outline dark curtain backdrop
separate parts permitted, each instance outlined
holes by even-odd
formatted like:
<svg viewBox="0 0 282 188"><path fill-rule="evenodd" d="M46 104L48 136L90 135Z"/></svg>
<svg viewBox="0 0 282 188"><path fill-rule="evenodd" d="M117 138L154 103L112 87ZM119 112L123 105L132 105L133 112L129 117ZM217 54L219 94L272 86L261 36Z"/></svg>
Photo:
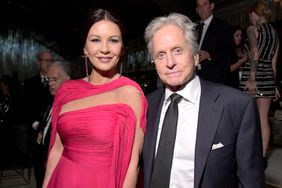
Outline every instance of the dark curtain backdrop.
<svg viewBox="0 0 282 188"><path fill-rule="evenodd" d="M3 74L12 75L16 72L18 74L19 80L23 80L26 78L36 74L38 70L36 62L36 55L39 51L44 50L50 50L53 54L55 58L53 59L64 59L55 52L45 46L38 41L34 39L27 34L18 30L8 30L0 34L0 78Z"/></svg>

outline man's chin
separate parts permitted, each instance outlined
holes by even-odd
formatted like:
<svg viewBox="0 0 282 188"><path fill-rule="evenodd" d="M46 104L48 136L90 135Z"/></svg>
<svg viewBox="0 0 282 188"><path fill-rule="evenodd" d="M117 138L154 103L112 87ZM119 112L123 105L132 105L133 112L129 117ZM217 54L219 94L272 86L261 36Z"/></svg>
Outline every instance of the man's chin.
<svg viewBox="0 0 282 188"><path fill-rule="evenodd" d="M172 91L176 91L180 89L183 85L184 84L166 84L167 88L168 88Z"/></svg>

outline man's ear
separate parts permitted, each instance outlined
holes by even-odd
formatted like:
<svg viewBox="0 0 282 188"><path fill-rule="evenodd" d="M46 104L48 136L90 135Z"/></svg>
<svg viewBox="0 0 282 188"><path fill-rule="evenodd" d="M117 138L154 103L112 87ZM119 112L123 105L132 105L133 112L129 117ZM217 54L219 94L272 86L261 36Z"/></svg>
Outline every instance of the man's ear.
<svg viewBox="0 0 282 188"><path fill-rule="evenodd" d="M211 3L211 10L214 10L214 3Z"/></svg>
<svg viewBox="0 0 282 188"><path fill-rule="evenodd" d="M199 54L197 54L195 55L194 56L195 68L199 63Z"/></svg>

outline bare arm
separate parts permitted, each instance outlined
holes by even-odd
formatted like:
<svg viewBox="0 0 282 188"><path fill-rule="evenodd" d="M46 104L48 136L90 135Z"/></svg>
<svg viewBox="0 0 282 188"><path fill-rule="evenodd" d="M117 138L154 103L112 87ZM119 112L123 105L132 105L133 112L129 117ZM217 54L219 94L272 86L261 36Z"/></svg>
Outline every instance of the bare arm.
<svg viewBox="0 0 282 188"><path fill-rule="evenodd" d="M276 77L277 69L276 71L277 63L278 56L279 46L279 42L278 45L276 49L275 53L272 59L272 66L274 73L275 79ZM277 101L280 97L280 93L277 87L276 86L275 97Z"/></svg>
<svg viewBox="0 0 282 188"><path fill-rule="evenodd" d="M272 59L272 66L274 73L275 76L276 74L277 61L278 57L279 46L279 42L278 45L276 49L275 53Z"/></svg>
<svg viewBox="0 0 282 188"><path fill-rule="evenodd" d="M239 68L241 65L247 61L247 55L248 54L244 53L243 57L240 59L235 63L230 66L230 71L232 72Z"/></svg>
<svg viewBox="0 0 282 188"><path fill-rule="evenodd" d="M130 95L123 95L127 97L126 98L127 103L133 108L137 121L135 133L135 137L132 151L131 156L130 162L125 178L123 185L123 188L134 188L136 187L139 170L139 158L142 150L144 138L144 133L140 125L140 117L142 110L142 99L140 93L135 90L135 88L134 87L134 92L130 91Z"/></svg>
<svg viewBox="0 0 282 188"><path fill-rule="evenodd" d="M251 51L250 55L251 73L251 79L255 80L255 74L252 74L256 72L256 70L258 62L259 54L257 40L258 33L257 32L256 27L252 26L247 29L247 34Z"/></svg>
<svg viewBox="0 0 282 188"><path fill-rule="evenodd" d="M138 176L139 170L139 159L142 149L144 137L144 135L143 131L139 125L137 125L136 130L135 139L133 148L130 162L125 179L123 184L123 188L135 188L137 183Z"/></svg>
<svg viewBox="0 0 282 188"><path fill-rule="evenodd" d="M259 55L259 53L257 41L258 34L257 30L255 26L250 26L247 30L247 34L249 42L250 50L249 56L250 66L250 75L249 79L246 83L246 85L245 89L248 89L249 94L251 95L255 95L256 93L257 88L256 87L256 71L258 63Z"/></svg>
<svg viewBox="0 0 282 188"><path fill-rule="evenodd" d="M55 142L52 148L48 157L47 166L46 171L42 188L46 188L50 179L51 176L59 160L63 150L63 146L61 142L60 138L58 134L56 134Z"/></svg>

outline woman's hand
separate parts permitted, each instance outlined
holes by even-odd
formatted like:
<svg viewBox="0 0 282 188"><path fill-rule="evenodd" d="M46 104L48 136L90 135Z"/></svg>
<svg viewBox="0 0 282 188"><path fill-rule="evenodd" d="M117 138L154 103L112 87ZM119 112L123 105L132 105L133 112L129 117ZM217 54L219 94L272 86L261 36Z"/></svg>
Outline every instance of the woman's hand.
<svg viewBox="0 0 282 188"><path fill-rule="evenodd" d="M250 79L246 81L246 84L244 89L248 92L246 93L250 95L255 95L257 93L257 89L255 80L251 79Z"/></svg>
<svg viewBox="0 0 282 188"><path fill-rule="evenodd" d="M280 97L281 97L280 92L277 86L275 88L275 101L278 101Z"/></svg>
<svg viewBox="0 0 282 188"><path fill-rule="evenodd" d="M241 60L241 64L245 63L247 61L248 57L247 53L244 53L241 59L239 60Z"/></svg>

